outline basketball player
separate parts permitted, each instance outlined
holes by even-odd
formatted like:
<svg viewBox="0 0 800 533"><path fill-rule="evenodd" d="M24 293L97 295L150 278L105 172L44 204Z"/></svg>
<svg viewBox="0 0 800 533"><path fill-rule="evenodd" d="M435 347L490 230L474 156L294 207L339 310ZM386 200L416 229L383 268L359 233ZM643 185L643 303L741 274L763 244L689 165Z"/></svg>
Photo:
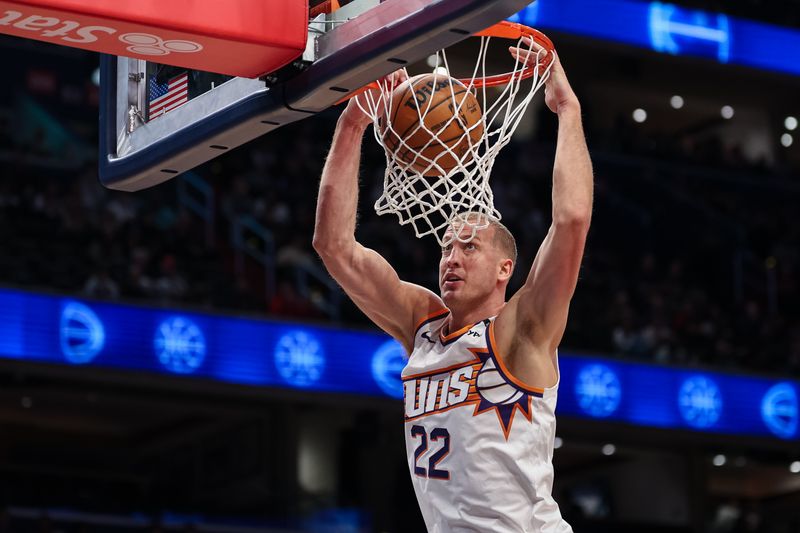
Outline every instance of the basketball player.
<svg viewBox="0 0 800 533"><path fill-rule="evenodd" d="M570 301L575 289L591 216L593 183L592 169L582 127L580 105L556 56L546 88L545 103L559 118L552 191L552 223L522 288L507 302L504 295L517 258L514 237L496 220L466 243L457 240L443 249L439 263L439 296L417 285L402 281L384 258L355 241L360 145L370 119L351 101L339 119L321 179L313 244L331 274L368 318L400 342L410 355L402 375L405 391L406 445L411 478L429 532L571 532L552 496L556 393L559 381L557 349L565 329ZM525 60L527 51L511 47L511 53Z"/></svg>

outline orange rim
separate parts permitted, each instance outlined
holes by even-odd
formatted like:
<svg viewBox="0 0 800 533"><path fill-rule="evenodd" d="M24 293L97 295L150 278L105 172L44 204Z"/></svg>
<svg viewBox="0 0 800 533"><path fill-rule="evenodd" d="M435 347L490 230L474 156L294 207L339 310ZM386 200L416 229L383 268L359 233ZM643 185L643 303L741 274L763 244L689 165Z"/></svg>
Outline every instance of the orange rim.
<svg viewBox="0 0 800 533"><path fill-rule="evenodd" d="M547 50L548 54L543 63L537 66L540 75L549 67L554 55L554 46L551 40L541 32L533 28L517 23L502 21L482 31L473 35L478 36L495 37L513 40L517 40L525 36L530 37L535 42ZM523 80L532 77L536 71L533 67L527 66L515 73L506 73L483 77L458 79L462 83L466 85L471 84L476 87L492 87L506 84L513 80Z"/></svg>
<svg viewBox="0 0 800 533"><path fill-rule="evenodd" d="M554 52L554 46L551 40L543 33L533 28L521 24L505 21L501 21L473 35L477 37L494 37L512 40L517 40L525 36L532 38L535 42L547 50L548 54L543 63L538 66L539 74L543 73L549 66L552 61ZM523 80L532 77L536 71L533 67L527 66L515 73L511 72L483 77L469 78L461 78L457 80L467 86L479 87L493 87L507 84L513 80ZM370 89L380 89L379 82L375 81L368 84L336 102L337 105L363 93Z"/></svg>

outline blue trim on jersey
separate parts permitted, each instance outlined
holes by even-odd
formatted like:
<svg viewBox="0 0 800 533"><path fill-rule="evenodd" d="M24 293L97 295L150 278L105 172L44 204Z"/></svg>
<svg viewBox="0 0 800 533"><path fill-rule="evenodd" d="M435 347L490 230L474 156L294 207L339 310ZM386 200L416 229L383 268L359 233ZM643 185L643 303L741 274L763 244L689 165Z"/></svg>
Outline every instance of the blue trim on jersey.
<svg viewBox="0 0 800 533"><path fill-rule="evenodd" d="M523 393L539 398L543 398L544 394L540 390L535 390L520 386L511 379L503 369L504 365L500 363L495 350L491 342L491 336L489 333L489 327L487 324L486 333L487 346L490 358L493 360L497 371L501 375L508 385Z"/></svg>
<svg viewBox="0 0 800 533"><path fill-rule="evenodd" d="M440 335L439 340L443 346L447 346L455 342L471 331L474 327L486 321L481 319L480 321L476 322L470 326L462 328L463 332L451 338L445 340L444 337L448 337L445 335ZM485 334L488 342L488 325L485 330Z"/></svg>
<svg viewBox="0 0 800 533"><path fill-rule="evenodd" d="M445 317L450 314L449 309L444 309L443 311L426 319L421 323L417 327L413 335L416 336L423 327L428 324L434 321L439 320Z"/></svg>

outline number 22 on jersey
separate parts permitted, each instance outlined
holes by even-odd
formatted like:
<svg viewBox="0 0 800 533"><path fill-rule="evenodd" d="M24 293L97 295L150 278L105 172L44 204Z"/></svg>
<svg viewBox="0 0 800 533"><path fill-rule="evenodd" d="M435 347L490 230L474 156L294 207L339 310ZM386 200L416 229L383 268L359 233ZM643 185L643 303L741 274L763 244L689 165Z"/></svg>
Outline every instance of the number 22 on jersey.
<svg viewBox="0 0 800 533"><path fill-rule="evenodd" d="M419 425L415 425L411 427L411 435L414 439L420 441L414 453L414 460L413 471L415 475L425 478L433 479L446 480L450 480L450 471L438 468L440 462L446 458L450 451L450 435L447 429L443 428L434 428L428 433L424 427ZM424 457L427 453L427 465L426 467ZM429 439L431 448L429 451Z"/></svg>

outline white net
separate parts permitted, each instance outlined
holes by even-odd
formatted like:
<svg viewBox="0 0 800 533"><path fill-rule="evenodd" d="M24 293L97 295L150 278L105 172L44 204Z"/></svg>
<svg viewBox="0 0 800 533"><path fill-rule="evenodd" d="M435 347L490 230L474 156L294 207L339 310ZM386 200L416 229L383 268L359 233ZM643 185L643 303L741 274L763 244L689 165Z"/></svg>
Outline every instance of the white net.
<svg viewBox="0 0 800 533"><path fill-rule="evenodd" d="M472 239L477 231L488 226L490 218L500 219L501 215L495 208L489 181L496 156L509 142L532 98L548 79L551 65L544 52L517 41L517 47L528 50L536 63L530 78L523 79L524 62L516 59L508 82L499 87L488 87L480 82L492 76L485 68L491 37L480 37L480 49L471 77L458 80L451 77L446 51L437 52L438 66L432 74L416 76L393 89L385 79L379 82L382 91L367 93L357 100L363 111L373 118L375 138L385 151L386 163L383 193L374 205L378 215L396 213L401 225L412 224L417 237L432 234L443 247L455 239L466 242Z"/></svg>

